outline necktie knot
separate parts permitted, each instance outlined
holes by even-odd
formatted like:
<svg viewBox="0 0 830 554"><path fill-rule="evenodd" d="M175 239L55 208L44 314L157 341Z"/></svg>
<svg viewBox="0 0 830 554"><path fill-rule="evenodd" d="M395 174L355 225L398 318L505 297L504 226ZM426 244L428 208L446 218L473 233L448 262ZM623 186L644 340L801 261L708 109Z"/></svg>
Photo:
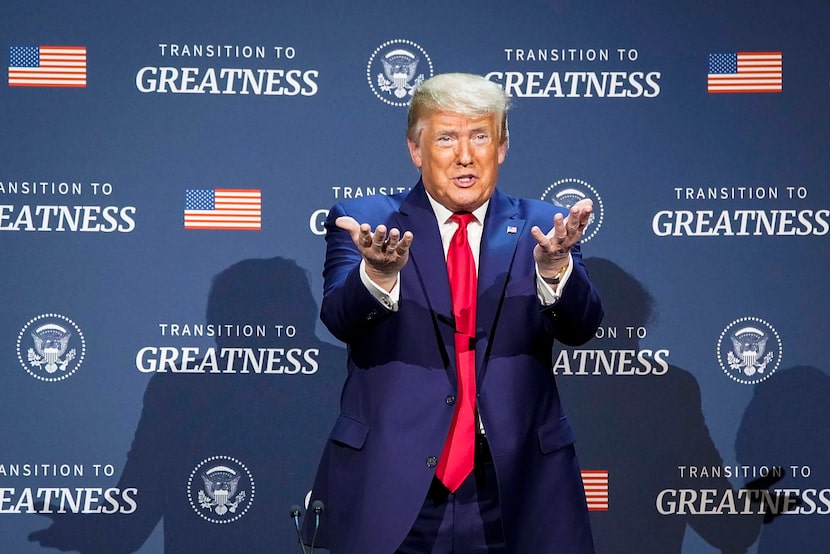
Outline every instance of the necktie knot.
<svg viewBox="0 0 830 554"><path fill-rule="evenodd" d="M472 213L468 212L457 212L452 214L450 220L455 222L460 226L458 227L466 229L470 222L474 221L475 217Z"/></svg>

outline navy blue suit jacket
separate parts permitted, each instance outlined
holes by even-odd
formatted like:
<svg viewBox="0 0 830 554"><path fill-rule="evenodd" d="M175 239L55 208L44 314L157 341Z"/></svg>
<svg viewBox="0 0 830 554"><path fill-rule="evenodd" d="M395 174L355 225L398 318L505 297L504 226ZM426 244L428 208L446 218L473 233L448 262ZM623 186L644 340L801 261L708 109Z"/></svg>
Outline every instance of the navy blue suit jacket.
<svg viewBox="0 0 830 554"><path fill-rule="evenodd" d="M329 548L332 554L392 553L400 545L421 508L449 429L454 409L445 399L456 394L456 375L450 290L439 229L424 188L420 181L411 191L393 196L375 196L346 201L333 207L327 220L327 252L324 270L325 282L321 318L332 334L349 346L348 373L341 398L341 410L321 460L311 498L325 502L316 544ZM476 352L478 406L496 466L506 540L509 552L580 554L593 552L585 495L573 447L574 435L563 410L551 368L554 339L576 346L591 338L603 317L599 296L588 278L578 247L572 250L574 267L557 304L543 308L537 297L531 225L550 230L555 212L563 210L543 201L515 199L496 190L491 198L483 230L479 263ZM348 233L334 226L335 219L346 214L374 228L380 224L414 232L409 259L400 274L399 310L390 312L369 293L358 275L361 258ZM309 539L314 519L307 517L305 532Z"/></svg>

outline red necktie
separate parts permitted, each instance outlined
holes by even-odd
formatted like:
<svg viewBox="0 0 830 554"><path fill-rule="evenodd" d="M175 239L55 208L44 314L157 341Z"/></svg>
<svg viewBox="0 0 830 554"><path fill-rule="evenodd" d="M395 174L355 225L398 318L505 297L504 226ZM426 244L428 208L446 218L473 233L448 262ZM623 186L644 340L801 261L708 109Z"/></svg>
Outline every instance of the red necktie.
<svg viewBox="0 0 830 554"><path fill-rule="evenodd" d="M436 471L436 476L451 492L455 491L473 470L476 434L475 425L476 386L474 341L475 337L477 281L476 268L467 237L467 225L476 218L470 213L457 213L450 218L459 225L450 242L447 257L447 265L451 291L453 314L456 326L455 337L458 391L452 423Z"/></svg>

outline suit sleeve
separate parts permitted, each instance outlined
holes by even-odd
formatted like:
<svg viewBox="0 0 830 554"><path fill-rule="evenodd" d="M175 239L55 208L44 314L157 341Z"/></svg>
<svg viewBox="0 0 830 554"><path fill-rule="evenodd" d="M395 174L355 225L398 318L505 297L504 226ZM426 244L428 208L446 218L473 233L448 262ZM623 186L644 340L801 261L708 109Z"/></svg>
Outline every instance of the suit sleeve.
<svg viewBox="0 0 830 554"><path fill-rule="evenodd" d="M360 265L362 257L347 231L337 227L334 222L340 216L350 215L341 203L332 208L326 221L326 256L323 273L324 279L324 292L320 318L332 334L341 341L348 343L365 335L369 330L392 314L380 301L371 294L363 283L360 276ZM359 217L352 216L361 221Z"/></svg>
<svg viewBox="0 0 830 554"><path fill-rule="evenodd" d="M572 250L573 269L567 281L564 285L559 300L554 304L545 308L554 336L559 342L571 346L578 346L590 340L601 322L604 314L599 294L589 278L587 270L583 262L580 248L577 244Z"/></svg>

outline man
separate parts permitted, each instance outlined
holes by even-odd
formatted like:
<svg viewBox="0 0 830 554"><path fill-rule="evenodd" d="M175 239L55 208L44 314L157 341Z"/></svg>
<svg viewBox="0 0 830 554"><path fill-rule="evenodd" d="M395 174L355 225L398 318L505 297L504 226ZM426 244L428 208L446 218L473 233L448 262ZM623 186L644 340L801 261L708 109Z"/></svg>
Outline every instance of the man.
<svg viewBox="0 0 830 554"><path fill-rule="evenodd" d="M593 552L587 509L570 426L561 407L551 368L553 339L575 346L591 338L602 318L601 304L582 263L578 243L593 208L589 199L575 204L568 213L542 201L514 199L496 190L498 170L507 153L507 98L499 86L473 74L444 74L428 80L416 89L409 109L407 141L411 158L423 177L409 193L349 200L333 207L327 221L327 249L322 319L332 333L349 346L348 374L341 399L341 410L322 458L311 499L324 503L317 528L314 517L306 517L306 541L317 531L316 543L334 554L518 552L578 554ZM468 278L454 278L454 267L474 265Z"/></svg>

